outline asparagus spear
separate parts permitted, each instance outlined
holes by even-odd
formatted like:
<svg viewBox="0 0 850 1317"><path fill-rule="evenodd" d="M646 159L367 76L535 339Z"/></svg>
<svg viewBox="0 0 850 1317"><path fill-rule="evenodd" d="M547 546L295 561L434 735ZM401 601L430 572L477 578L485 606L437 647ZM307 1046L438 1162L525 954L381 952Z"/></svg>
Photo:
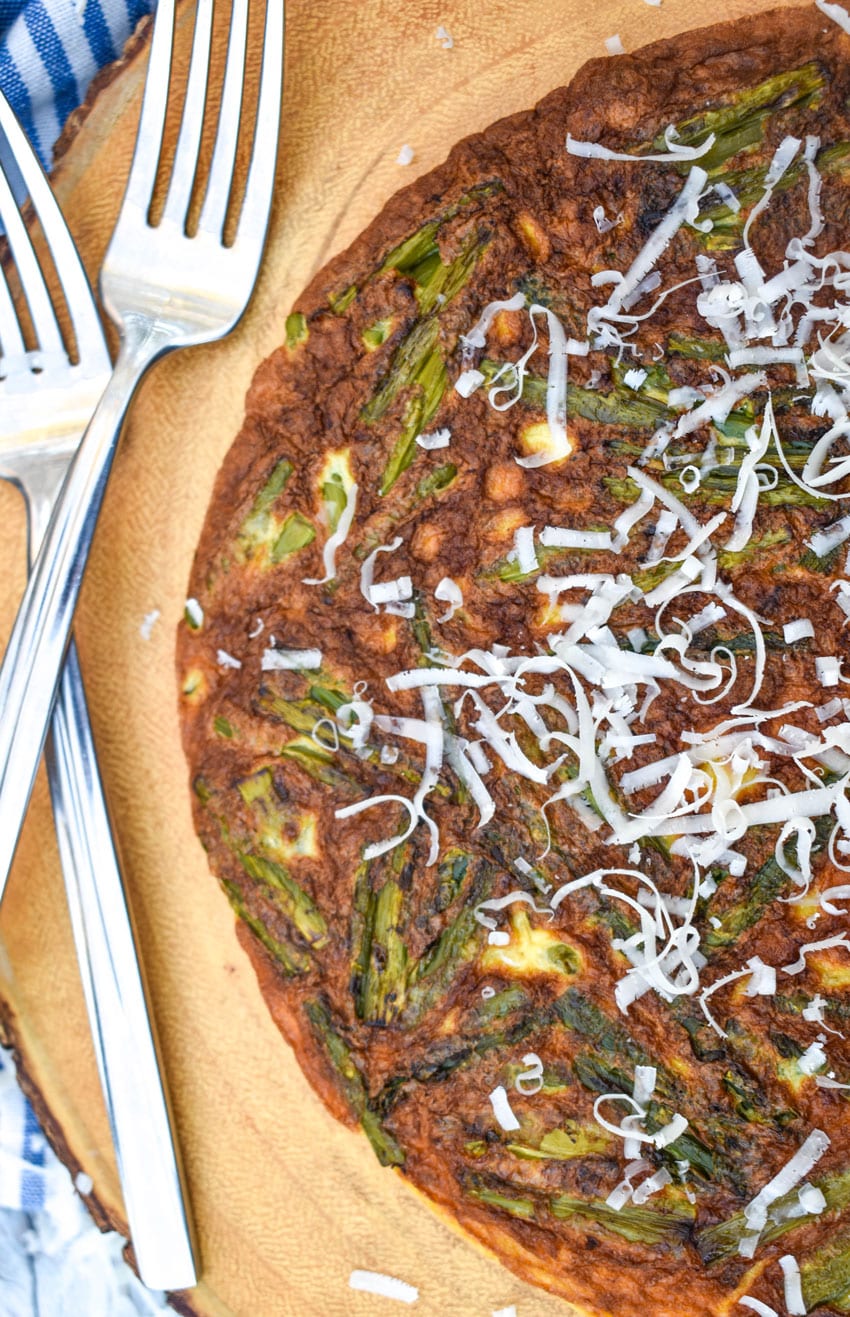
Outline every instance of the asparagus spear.
<svg viewBox="0 0 850 1317"><path fill-rule="evenodd" d="M378 892L369 889L364 924L364 944L355 964L360 986L355 998L358 1017L368 1024L387 1024L398 1016L404 1007L407 986L408 950L400 931L404 900L399 883L388 878Z"/></svg>
<svg viewBox="0 0 850 1317"><path fill-rule="evenodd" d="M706 1179L728 1184L740 1192L746 1188L741 1170L736 1164L716 1147L710 1147L691 1128L661 1152L662 1159L674 1166L677 1161L688 1160L694 1171ZM582 1085L592 1092L603 1094L615 1092L631 1094L633 1086L633 1070L627 1071L615 1066L595 1053L581 1052L573 1060L573 1070ZM673 1116L673 1108L653 1100L647 1104L646 1130L651 1133L663 1128ZM729 1125L716 1114L714 1120L721 1141L725 1132L720 1124Z"/></svg>
<svg viewBox="0 0 850 1317"><path fill-rule="evenodd" d="M306 943L318 949L328 944L328 932L326 921L307 893L295 882L283 866L259 855L242 852L239 857L245 871L271 893L274 903L291 922Z"/></svg>
<svg viewBox="0 0 850 1317"><path fill-rule="evenodd" d="M746 214L763 194L769 162L738 170L723 170L722 180L734 193L741 207L736 212L719 198L700 213L699 222L710 220L712 226L709 231L696 230L697 240L710 250L727 250L740 245ZM815 165L822 176L846 171L850 143L839 143L817 155ZM796 159L773 186L774 193L790 189L807 176L802 160Z"/></svg>
<svg viewBox="0 0 850 1317"><path fill-rule="evenodd" d="M850 1232L845 1228L832 1235L828 1241L805 1256L800 1263L802 1290L807 1312L821 1305L831 1304L846 1312L850 1294Z"/></svg>
<svg viewBox="0 0 850 1317"><path fill-rule="evenodd" d="M739 1242L751 1230L742 1211L725 1220L704 1228L697 1233L694 1241L704 1263L708 1265L737 1255ZM781 1198L773 1205L771 1217L761 1234L761 1242L766 1245L817 1218L811 1214L781 1219L783 1213L797 1203L798 1187ZM812 1183L822 1191L827 1203L827 1210L838 1212L850 1205L850 1168L821 1178Z"/></svg>
<svg viewBox="0 0 850 1317"><path fill-rule="evenodd" d="M571 1160L599 1154L607 1154L611 1152L612 1136L596 1125L580 1125L575 1121L566 1120L563 1126L547 1132L541 1139L537 1147L514 1143L507 1144L508 1151L525 1160Z"/></svg>
<svg viewBox="0 0 850 1317"><path fill-rule="evenodd" d="M222 880L222 886L237 917L247 925L274 959L287 977L305 973L311 966L311 958L302 948L283 941L271 934L262 919L250 910L238 885L228 880Z"/></svg>
<svg viewBox="0 0 850 1317"><path fill-rule="evenodd" d="M472 1187L466 1190L467 1196L505 1212L512 1216L525 1220L533 1220L536 1214L534 1202L529 1198L512 1196L493 1189Z"/></svg>
<svg viewBox="0 0 850 1317"><path fill-rule="evenodd" d="M773 468L779 471L777 484L762 491L760 501L766 506L797 506L826 507L826 500L810 494L796 485L779 468ZM717 467L704 475L699 488L686 496L689 501L726 502L736 488L738 475L736 466ZM604 477L603 483L614 498L625 503L633 503L639 492L634 482L628 477ZM658 481L682 498L682 489L677 474L663 473L655 470L650 464L649 469ZM765 466L773 465L766 461Z"/></svg>
<svg viewBox="0 0 850 1317"><path fill-rule="evenodd" d="M416 455L415 437L425 430L435 415L449 383L440 342L440 313L467 282L487 242L486 238L475 237L468 240L453 261L444 265L434 237L416 249L416 259L398 257L394 267L410 276L415 284L420 317L395 350L382 386L362 410L363 419L369 424L377 422L401 393L410 392L403 415L401 432L391 453L381 481L380 492L386 495Z"/></svg>
<svg viewBox="0 0 850 1317"><path fill-rule="evenodd" d="M369 1098L363 1077L349 1048L334 1023L331 1011L323 999L312 999L304 1002L304 1010L317 1040L323 1048L340 1081L346 1100L370 1141L382 1165L402 1166L405 1160L404 1152L394 1138L383 1126Z"/></svg>
<svg viewBox="0 0 850 1317"><path fill-rule="evenodd" d="M287 348L292 351L301 344L306 342L309 336L309 332L306 317L301 312L294 312L286 317L285 326L285 339Z"/></svg>
<svg viewBox="0 0 850 1317"><path fill-rule="evenodd" d="M381 480L380 492L386 495L416 455L415 437L425 429L437 410L448 384L448 377L439 344L439 319L433 316L417 322L396 350L384 385L363 410L363 419L370 424L380 419L402 390L410 390L410 395L403 414L402 429L391 453Z"/></svg>
<svg viewBox="0 0 850 1317"><path fill-rule="evenodd" d="M495 1049L509 1051L535 1030L546 1026L551 1016L545 1011L535 1010L526 998L525 1009L515 1012L516 1018L510 1022L493 1029L479 1031L474 1038L458 1040L453 1037L440 1038L429 1046L406 1070L397 1074L387 1081L375 1102L380 1112L388 1111L398 1099L408 1083L424 1084L444 1081L454 1072L462 1067L473 1065Z"/></svg>
<svg viewBox="0 0 850 1317"><path fill-rule="evenodd" d="M819 63L812 61L800 67L774 76L753 87L735 94L726 105L710 109L679 122L674 126L683 145L698 145L712 132L716 138L709 151L700 157L700 165L712 176L721 175L726 161L744 150L762 145L767 122L775 115L791 108L815 108L826 86L826 71ZM646 148L657 152L667 149L663 134L659 134ZM687 172L689 164L675 166Z"/></svg>
<svg viewBox="0 0 850 1317"><path fill-rule="evenodd" d="M491 866L462 852L455 851L445 858L438 871L438 888L434 908L441 912L451 907L465 889L466 895L456 915L442 931L430 949L411 969L404 1018L406 1024L416 1023L441 999L448 994L456 980L460 966L474 959L482 940L483 930L475 918L475 907L489 895L493 880L493 871ZM511 999L511 1008L523 1004L517 1000ZM484 1013L483 1019L493 1018L494 1013ZM497 998L481 1006L493 1005ZM469 879L470 863L473 875Z"/></svg>
<svg viewBox="0 0 850 1317"><path fill-rule="evenodd" d="M704 950L709 951L731 945L747 929L758 923L765 911L789 885L788 875L780 868L774 857L770 857L759 869L747 883L746 891L733 906L716 910L722 921L721 928L708 928L704 933L701 944ZM833 821L829 815L815 822L815 839L813 850L817 853L826 844ZM777 635L777 648L785 648ZM713 902L708 908L711 914Z"/></svg>
<svg viewBox="0 0 850 1317"><path fill-rule="evenodd" d="M635 1243L650 1245L681 1242L689 1237L694 1217L694 1209L690 1204L678 1202L663 1209L628 1204L618 1211L602 1201L565 1194L550 1199L538 1194L532 1194L503 1177L468 1173L461 1178L465 1195L526 1221L541 1220L547 1211L559 1221L589 1221Z"/></svg>
<svg viewBox="0 0 850 1317"><path fill-rule="evenodd" d="M688 1239L696 1210L688 1203L678 1203L672 1208L665 1210L628 1204L619 1210L609 1207L606 1203L591 1201L569 1195L561 1195L551 1201L551 1212L558 1220L570 1220L577 1218L591 1221L635 1243L650 1245L680 1242Z"/></svg>
<svg viewBox="0 0 850 1317"><path fill-rule="evenodd" d="M264 548L270 550L278 536L280 523L274 518L273 509L275 502L284 489L294 469L293 464L286 459L280 459L274 466L264 484L256 496L249 512L237 533L237 546L243 557L252 557Z"/></svg>
<svg viewBox="0 0 850 1317"><path fill-rule="evenodd" d="M408 951L403 935L405 916L403 887L409 887L409 876L415 863L415 851L410 841L387 854L361 864L356 874L351 942L358 948L352 967L352 993L358 1018L370 1024L386 1024L397 1017L403 1007L407 989Z"/></svg>
<svg viewBox="0 0 850 1317"><path fill-rule="evenodd" d="M634 428L655 428L663 421L675 416L659 398L645 397L624 386L618 386L604 392L571 384L567 396L567 415L574 417L578 416L607 425L617 425ZM545 378L526 374L523 381L522 402L530 406L545 409L547 383ZM488 384L505 363L485 357L478 365Z"/></svg>
<svg viewBox="0 0 850 1317"><path fill-rule="evenodd" d="M624 1027L613 1020L575 987L570 987L558 1000L555 1005L557 1016L569 1030L592 1041L596 1048L607 1053L618 1055L636 1064L650 1065L655 1064L652 1057L635 1041Z"/></svg>
<svg viewBox="0 0 850 1317"><path fill-rule="evenodd" d="M418 283L423 281L425 276L421 272L426 271L439 254L437 240L441 227L460 214L474 214L481 204L504 189L500 179L492 179L477 185L464 194L443 212L426 223L391 250L376 271L377 276L393 270L403 275L410 276Z"/></svg>

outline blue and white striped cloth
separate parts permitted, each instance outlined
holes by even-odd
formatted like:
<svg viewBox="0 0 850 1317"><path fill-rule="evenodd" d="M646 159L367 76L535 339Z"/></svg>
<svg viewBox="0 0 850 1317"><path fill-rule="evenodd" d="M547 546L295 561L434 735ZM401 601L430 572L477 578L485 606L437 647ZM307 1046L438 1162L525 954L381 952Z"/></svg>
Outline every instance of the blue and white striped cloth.
<svg viewBox="0 0 850 1317"><path fill-rule="evenodd" d="M47 1143L31 1108L18 1088L10 1059L0 1051L0 1207L20 1209L29 1212L43 1209L51 1194L47 1156Z"/></svg>
<svg viewBox="0 0 850 1317"><path fill-rule="evenodd" d="M154 0L0 0L0 85L47 169L51 166L53 146L69 114L83 100L90 81L100 68L117 58L139 19L154 8Z"/></svg>
<svg viewBox="0 0 850 1317"><path fill-rule="evenodd" d="M102 1234L90 1219L67 1170L55 1157L18 1085L11 1056L0 1048L0 1317L129 1317L164 1317L171 1313L162 1294L147 1290L122 1259L124 1241L117 1233ZM87 1192L92 1185L84 1176L77 1176L77 1190Z"/></svg>

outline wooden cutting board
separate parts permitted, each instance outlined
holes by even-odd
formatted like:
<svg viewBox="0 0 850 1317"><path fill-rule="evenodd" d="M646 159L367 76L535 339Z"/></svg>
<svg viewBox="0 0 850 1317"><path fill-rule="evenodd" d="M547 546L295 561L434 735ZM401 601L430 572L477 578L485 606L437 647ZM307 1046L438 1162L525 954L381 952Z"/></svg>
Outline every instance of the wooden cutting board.
<svg viewBox="0 0 850 1317"><path fill-rule="evenodd" d="M140 391L119 453L86 579L77 630L97 741L164 1052L203 1261L202 1282L172 1301L184 1313L249 1317L388 1313L389 1301L349 1290L349 1273L359 1267L391 1272L419 1286L421 1314L467 1317L516 1304L520 1317L557 1317L568 1305L521 1282L447 1225L393 1172L379 1167L365 1138L336 1124L315 1097L268 1015L235 934L233 918L192 832L187 774L179 739L173 650L189 569L216 470L240 422L244 395L255 366L282 339L284 317L296 295L326 260L352 240L393 192L442 160L454 141L540 99L619 33L627 50L686 28L771 9L761 0L665 0L657 7L646 0L424 0L407 6L392 0L288 0L284 132L276 203L265 265L250 312L224 344L174 355L156 367ZM24 1082L63 1161L92 1177L91 1209L99 1223L127 1231L79 984L44 781L40 780L0 917L0 1012L7 1041L16 1048ZM120 204L134 139L147 54L143 35L93 98L55 170L55 184L93 280ZM0 635L5 638L23 581L24 524L18 495L0 483ZM180 17L179 62L185 66L191 9ZM454 40L447 51L435 35L442 24ZM412 165L396 163L404 144L415 152ZM148 639L141 624L156 611Z"/></svg>

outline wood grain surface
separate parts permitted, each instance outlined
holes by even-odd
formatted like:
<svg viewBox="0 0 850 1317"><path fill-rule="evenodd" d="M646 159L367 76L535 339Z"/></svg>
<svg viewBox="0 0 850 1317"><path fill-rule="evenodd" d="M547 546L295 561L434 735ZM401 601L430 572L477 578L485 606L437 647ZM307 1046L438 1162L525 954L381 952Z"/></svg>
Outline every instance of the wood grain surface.
<svg viewBox="0 0 850 1317"><path fill-rule="evenodd" d="M474 1317L515 1303L520 1317L565 1317L569 1306L518 1279L447 1225L394 1172L380 1168L364 1137L337 1124L317 1100L271 1020L236 937L233 916L209 871L191 825L188 780L179 740L173 646L190 564L217 468L239 425L245 392L255 366L282 340L285 315L298 292L329 257L346 246L398 188L441 161L454 141L534 102L604 50L604 39L618 32L626 49L705 23L770 10L758 0L663 0L659 8L641 0L419 0L288 0L284 129L278 189L267 257L249 314L226 343L171 356L154 369L137 397L114 470L85 583L77 630L95 731L165 1058L203 1260L200 1286L172 1299L179 1311L211 1317L333 1317L390 1312L392 1303L348 1288L353 1267L391 1272L419 1287L422 1317ZM89 1038L42 774L0 915L0 1012L27 1086L64 1161L93 1179L90 1206L99 1222L125 1230L121 1196ZM145 40L136 40L116 75L104 80L55 170L55 184L93 280L119 206L133 145L146 59ZM18 494L0 483L0 636L6 637L23 579L24 523ZM184 64L192 9L181 11L179 61ZM451 51L435 38L440 24L453 36ZM412 165L396 163L405 143L415 151ZM148 640L139 628L158 609Z"/></svg>

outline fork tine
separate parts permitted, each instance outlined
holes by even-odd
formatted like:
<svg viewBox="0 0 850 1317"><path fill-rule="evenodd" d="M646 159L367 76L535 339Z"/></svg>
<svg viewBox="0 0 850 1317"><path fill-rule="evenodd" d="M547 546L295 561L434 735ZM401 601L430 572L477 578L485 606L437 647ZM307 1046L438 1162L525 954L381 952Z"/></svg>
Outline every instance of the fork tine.
<svg viewBox="0 0 850 1317"><path fill-rule="evenodd" d="M159 0L157 6L137 137L124 203L138 208L146 214L152 198L164 133L173 42L175 0Z"/></svg>
<svg viewBox="0 0 850 1317"><path fill-rule="evenodd" d="M199 221L199 230L219 238L224 225L231 189L240 121L247 36L248 0L234 0L215 145L205 197Z"/></svg>
<svg viewBox="0 0 850 1317"><path fill-rule="evenodd" d="M196 16L188 78L182 118L167 197L162 218L183 228L185 223L195 177L204 118L209 70L212 26L213 0L199 0Z"/></svg>
<svg viewBox="0 0 850 1317"><path fill-rule="evenodd" d="M66 303L77 342L79 357L97 368L108 367L109 361L101 327L88 279L76 248L50 186L21 127L4 96L0 92L0 128L16 161L51 252L64 291ZM30 289L21 270L22 282Z"/></svg>
<svg viewBox="0 0 850 1317"><path fill-rule="evenodd" d="M234 245L249 242L256 244L258 266L261 252L262 240L269 222L276 170L283 85L284 25L284 0L267 0L260 88L258 100L255 133L247 182Z"/></svg>
<svg viewBox="0 0 850 1317"><path fill-rule="evenodd" d="M65 348L49 292L40 266L4 170L0 169L0 223L5 229L13 259L18 269L25 297L30 310L38 350L48 353L64 354Z"/></svg>

